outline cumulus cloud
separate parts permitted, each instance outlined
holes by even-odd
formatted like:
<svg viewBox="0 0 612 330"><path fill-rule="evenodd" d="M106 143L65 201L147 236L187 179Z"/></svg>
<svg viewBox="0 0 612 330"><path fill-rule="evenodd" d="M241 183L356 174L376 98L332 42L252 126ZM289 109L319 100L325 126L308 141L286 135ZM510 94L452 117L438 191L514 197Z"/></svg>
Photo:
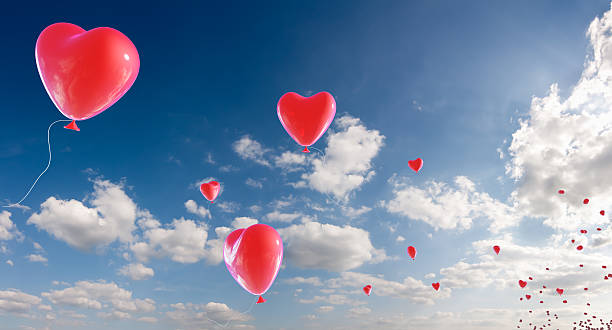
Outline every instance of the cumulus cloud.
<svg viewBox="0 0 612 330"><path fill-rule="evenodd" d="M323 193L330 194L341 200L347 200L349 193L359 188L364 183L370 180L376 174L372 167L372 161L383 145L384 136L379 131L366 128L359 119L346 115L335 120L336 127L339 131L329 135L324 159L312 159L313 169L311 173L304 173L302 177L303 181L297 184L298 187L306 185L315 190Z"/></svg>
<svg viewBox="0 0 612 330"><path fill-rule="evenodd" d="M14 266L14 264L12 260L7 260L6 263L7 264L12 267Z"/></svg>
<svg viewBox="0 0 612 330"><path fill-rule="evenodd" d="M8 313L15 314L23 316L27 313L34 307L40 304L42 300L40 297L35 296L28 294L16 289L10 289L5 291L0 291L0 312L4 313Z"/></svg>
<svg viewBox="0 0 612 330"><path fill-rule="evenodd" d="M285 222L289 223L303 215L299 213L284 213L277 210L274 211L269 213L265 216L266 220L267 220L271 222Z"/></svg>
<svg viewBox="0 0 612 330"><path fill-rule="evenodd" d="M175 262L184 263L195 263L205 257L207 253L205 247L208 235L207 231L208 227L205 223L200 223L187 219L181 218L175 220L165 228L161 227L153 228L145 231L143 235L146 241L137 242L130 247L132 251L138 260L145 262L152 257L168 257Z"/></svg>
<svg viewBox="0 0 612 330"><path fill-rule="evenodd" d="M236 217L232 222L231 224L234 229L246 228L250 226L258 223L258 220L253 218L245 217Z"/></svg>
<svg viewBox="0 0 612 330"><path fill-rule="evenodd" d="M441 285L439 291L434 291L430 284L426 284L411 277L406 277L402 282L398 282L384 279L382 276L377 276L354 272L342 272L338 278L333 278L326 281L326 285L330 288L354 288L355 292L359 292L365 283L372 285L372 294L385 297L393 297L407 299L414 303L431 305L437 299L449 298L452 290L445 285Z"/></svg>
<svg viewBox="0 0 612 330"><path fill-rule="evenodd" d="M47 263L47 258L41 255L37 254L31 254L25 257L31 262Z"/></svg>
<svg viewBox="0 0 612 330"><path fill-rule="evenodd" d="M308 222L303 224L290 226L278 230L285 244L285 255L290 262L301 268L322 269L333 271L342 271L356 268L367 262L372 263L380 262L386 259L386 255L384 249L375 249L370 240L369 233L365 230L347 225L343 227L315 222Z"/></svg>
<svg viewBox="0 0 612 330"><path fill-rule="evenodd" d="M260 143L255 140L251 139L248 135L243 135L239 140L235 141L232 145L233 150L243 159L247 160L251 160L259 164L264 166L271 167L270 161L266 160L265 155L269 150L264 148Z"/></svg>
<svg viewBox="0 0 612 330"><path fill-rule="evenodd" d="M388 212L401 215L411 219L424 221L436 229L467 229L471 227L474 219L479 218L487 219L490 223L489 230L496 233L501 229L517 225L521 218L515 211L514 207L501 202L493 198L484 192L478 192L474 183L465 176L457 176L454 188L443 182L430 181L426 183L424 189L400 183L394 183L394 199L380 203Z"/></svg>
<svg viewBox="0 0 612 330"><path fill-rule="evenodd" d="M297 153L288 151L284 151L281 155L274 158L274 162L275 166L281 168L287 172L291 172L295 171L302 170L304 165L308 162L306 156L302 153Z"/></svg>
<svg viewBox="0 0 612 330"><path fill-rule="evenodd" d="M319 286L323 285L319 277L311 277L307 278L301 277L298 276L293 278L287 279L283 282L294 285L301 284L307 284L315 286Z"/></svg>
<svg viewBox="0 0 612 330"><path fill-rule="evenodd" d="M201 216L203 218L211 218L211 214L209 210L202 206L198 205L195 201L191 200L189 200L185 202L185 206L188 212L194 214Z"/></svg>
<svg viewBox="0 0 612 330"><path fill-rule="evenodd" d="M118 272L119 274L130 277L133 280L143 280L148 279L154 276L154 270L143 265L139 263L133 263L123 266Z"/></svg>
<svg viewBox="0 0 612 330"><path fill-rule="evenodd" d="M205 329L219 326L230 329L255 329L255 327L243 323L252 320L251 316L247 314L241 313L230 308L226 304L214 302L210 302L206 304L181 303L171 304L172 310L166 312L167 317L185 328L192 329Z"/></svg>
<svg viewBox="0 0 612 330"><path fill-rule="evenodd" d="M608 10L601 19L597 18L590 24L587 33L592 51L585 64L585 68L578 83L571 90L567 99L562 99L557 84L552 85L547 96L533 98L527 118L519 121L520 127L512 136L512 141L508 150L510 158L506 166L506 172L517 181L518 187L513 195L520 207L533 216L546 218L545 224L558 229L575 230L579 224L593 225L602 219L597 217L597 212L612 204L612 155L612 68L612 13ZM587 206L581 205L584 198L591 198L591 203ZM557 189L565 189L566 195L557 194Z"/></svg>
<svg viewBox="0 0 612 330"><path fill-rule="evenodd" d="M50 197L42 203L40 212L34 214L27 220L27 224L33 224L40 230L44 230L56 238L65 242L71 246L84 251L96 246L105 246L117 240L121 242L129 242L133 240L132 232L135 228L134 224L137 213L136 204L124 193L122 185L103 180L95 180L94 185L94 192L86 199L91 206L87 206L83 202L76 200L59 200L54 197Z"/></svg>
<svg viewBox="0 0 612 330"><path fill-rule="evenodd" d="M5 240L11 240L15 238L22 240L23 236L18 230L16 226L10 218L12 214L7 211L2 211L0 214L0 241Z"/></svg>
<svg viewBox="0 0 612 330"><path fill-rule="evenodd" d="M76 282L74 286L59 290L52 290L48 292L43 292L41 295L56 305L74 307L87 309L100 310L98 316L102 318L119 319L126 319L131 318L131 313L137 313L137 314L154 312L156 308L154 300L148 298L144 299L133 298L131 291L121 288L116 283L101 280L97 281L82 281Z"/></svg>
<svg viewBox="0 0 612 330"><path fill-rule="evenodd" d="M245 182L248 186L259 189L262 189L263 185L261 181L257 181L257 180L251 178L247 178L247 179Z"/></svg>

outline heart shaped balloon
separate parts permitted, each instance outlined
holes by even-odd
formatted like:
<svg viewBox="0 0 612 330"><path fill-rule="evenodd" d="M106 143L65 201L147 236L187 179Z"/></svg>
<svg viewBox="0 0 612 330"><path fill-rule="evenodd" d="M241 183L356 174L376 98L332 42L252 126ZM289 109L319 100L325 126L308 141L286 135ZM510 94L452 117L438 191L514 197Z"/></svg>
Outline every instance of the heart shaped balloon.
<svg viewBox="0 0 612 330"><path fill-rule="evenodd" d="M410 245L407 249L407 251L410 257L414 260L416 256L417 252L415 247L411 246Z"/></svg>
<svg viewBox="0 0 612 330"><path fill-rule="evenodd" d="M37 40L35 52L36 62L41 79L50 98L62 114L73 120L83 120L93 117L107 109L120 99L130 88L138 75L140 63L137 49L127 37L117 30L106 27L97 28L87 31L76 25L67 23L57 23L49 26L42 31Z"/></svg>
<svg viewBox="0 0 612 330"><path fill-rule="evenodd" d="M294 92L290 92L283 95L278 102L277 107L277 113L281 123L289 135L299 144L305 147L303 152L309 152L307 147L315 143L325 132L333 120L336 112L336 104L332 95L327 92L321 92L309 97L304 97Z"/></svg>
<svg viewBox="0 0 612 330"><path fill-rule="evenodd" d="M496 245L494 246L493 247L494 252L498 255L500 251L500 247Z"/></svg>
<svg viewBox="0 0 612 330"><path fill-rule="evenodd" d="M201 192L206 199L212 203L214 202L218 195L220 190L220 186L219 182L215 181L211 181L206 183L201 184L200 189Z"/></svg>
<svg viewBox="0 0 612 330"><path fill-rule="evenodd" d="M256 224L244 229L238 229L229 234L225 240L223 252L224 259L227 269L239 285L252 294L257 295L262 295L268 290L274 281L279 271L283 255L283 244L281 238L273 227L263 224Z"/></svg>
<svg viewBox="0 0 612 330"><path fill-rule="evenodd" d="M416 158L418 159L408 161L408 164L411 169L416 172L419 172L423 165L423 160L420 158Z"/></svg>
<svg viewBox="0 0 612 330"><path fill-rule="evenodd" d="M370 296L371 290L372 290L372 286L370 285L365 285L367 286L363 287L363 290L366 295Z"/></svg>
<svg viewBox="0 0 612 330"><path fill-rule="evenodd" d="M527 285L527 282L523 281L524 280L519 280L518 282L520 287L523 288Z"/></svg>
<svg viewBox="0 0 612 330"><path fill-rule="evenodd" d="M440 284L439 282L435 283L432 283L432 287L437 291L439 290Z"/></svg>

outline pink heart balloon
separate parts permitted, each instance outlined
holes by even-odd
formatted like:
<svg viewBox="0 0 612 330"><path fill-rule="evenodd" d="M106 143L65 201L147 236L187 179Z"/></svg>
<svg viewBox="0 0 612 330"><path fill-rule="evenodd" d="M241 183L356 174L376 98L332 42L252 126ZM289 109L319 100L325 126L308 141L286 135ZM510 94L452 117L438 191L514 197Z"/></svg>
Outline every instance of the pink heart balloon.
<svg viewBox="0 0 612 330"><path fill-rule="evenodd" d="M239 285L252 294L257 295L262 295L268 290L274 281L279 271L283 255L283 244L281 238L273 227L263 224L256 224L244 229L238 229L229 234L225 241L223 253L226 266L230 273Z"/></svg>

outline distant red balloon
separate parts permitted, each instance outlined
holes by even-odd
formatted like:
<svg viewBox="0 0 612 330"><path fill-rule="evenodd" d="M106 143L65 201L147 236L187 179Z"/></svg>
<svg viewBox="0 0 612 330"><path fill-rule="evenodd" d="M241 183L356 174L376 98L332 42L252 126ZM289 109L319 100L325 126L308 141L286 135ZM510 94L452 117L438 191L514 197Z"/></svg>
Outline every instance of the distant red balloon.
<svg viewBox="0 0 612 330"><path fill-rule="evenodd" d="M299 144L305 147L303 152L309 152L307 147L313 144L323 135L330 125L334 118L336 111L336 104L332 95L327 92L321 92L309 97L304 97L294 92L290 92L283 95L278 102L277 107L277 114L281 123L289 135Z"/></svg>
<svg viewBox="0 0 612 330"><path fill-rule="evenodd" d="M531 295L526 294L528 295L525 296L527 300L530 300L531 296Z"/></svg>
<svg viewBox="0 0 612 330"><path fill-rule="evenodd" d="M416 248L412 246L409 246L407 249L407 251L410 257L414 260L417 253Z"/></svg>
<svg viewBox="0 0 612 330"><path fill-rule="evenodd" d="M408 164L411 169L416 172L419 172L423 165L423 160L420 158L416 158L418 159L408 161Z"/></svg>
<svg viewBox="0 0 612 330"><path fill-rule="evenodd" d="M225 240L223 252L224 259L227 269L239 285L249 292L254 295L262 295L268 290L276 278L282 262L283 252L283 244L281 238L274 228L264 224L256 224L244 229L238 229L229 234Z"/></svg>
<svg viewBox="0 0 612 330"><path fill-rule="evenodd" d="M522 280L519 280L518 282L520 287L523 288L527 285L527 282Z"/></svg>
<svg viewBox="0 0 612 330"><path fill-rule="evenodd" d="M74 120L84 120L97 115L116 103L130 88L138 75L140 63L137 49L127 37L117 30L106 27L100 27L87 31L76 25L68 23L57 23L49 26L42 31L37 40L35 54L38 71L47 92L55 105L62 114L74 121L65 128L79 130Z"/></svg>
<svg viewBox="0 0 612 330"><path fill-rule="evenodd" d="M563 289L557 288L556 291L559 295L562 295L564 291Z"/></svg>
<svg viewBox="0 0 612 330"><path fill-rule="evenodd" d="M566 192L562 189L561 189L559 190L558 191L559 194L563 194Z"/></svg>
<svg viewBox="0 0 612 330"><path fill-rule="evenodd" d="M605 211L603 210L601 210L600 213L603 217L605 215Z"/></svg>
<svg viewBox="0 0 612 330"><path fill-rule="evenodd" d="M201 184L200 189L201 192L206 199L212 203L214 202L214 201L217 197L220 191L220 186L219 182L215 181L209 181L211 182L203 183Z"/></svg>
<svg viewBox="0 0 612 330"><path fill-rule="evenodd" d="M583 204L588 204L589 203L589 199L584 199L583 202Z"/></svg>
<svg viewBox="0 0 612 330"><path fill-rule="evenodd" d="M372 286L370 285L365 285L367 286L363 287L363 290L366 295L370 296L370 293L372 289Z"/></svg>
<svg viewBox="0 0 612 330"><path fill-rule="evenodd" d="M500 247L496 245L494 246L493 247L494 252L498 255L500 251Z"/></svg>
<svg viewBox="0 0 612 330"><path fill-rule="evenodd" d="M439 282L437 283L432 283L432 287L437 291L438 291L440 287L440 283Z"/></svg>
<svg viewBox="0 0 612 330"><path fill-rule="evenodd" d="M580 246L577 246L577 250L579 251L583 250L583 246L582 245L578 245Z"/></svg>

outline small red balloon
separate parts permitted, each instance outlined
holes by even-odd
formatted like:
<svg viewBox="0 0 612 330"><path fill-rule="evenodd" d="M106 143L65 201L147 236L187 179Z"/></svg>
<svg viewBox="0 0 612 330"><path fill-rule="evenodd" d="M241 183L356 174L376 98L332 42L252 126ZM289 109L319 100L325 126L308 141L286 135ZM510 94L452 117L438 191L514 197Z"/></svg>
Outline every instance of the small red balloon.
<svg viewBox="0 0 612 330"><path fill-rule="evenodd" d="M208 201L213 202L217 197L220 191L220 186L219 182L215 181L211 181L206 183L201 184L200 189L200 190L203 195Z"/></svg>
<svg viewBox="0 0 612 330"><path fill-rule="evenodd" d="M566 192L562 189L561 189L559 190L558 191L559 194L563 194Z"/></svg>
<svg viewBox="0 0 612 330"><path fill-rule="evenodd" d="M605 211L603 210L601 210L600 213L603 217L605 215Z"/></svg>
<svg viewBox="0 0 612 330"><path fill-rule="evenodd" d="M439 281L438 283L432 283L432 287L437 291L439 290L440 285Z"/></svg>
<svg viewBox="0 0 612 330"><path fill-rule="evenodd" d="M580 246L577 246L577 250L579 251L583 250L583 246L582 245L578 245Z"/></svg>
<svg viewBox="0 0 612 330"><path fill-rule="evenodd" d="M333 121L336 111L336 104L332 95L327 92L321 92L309 97L304 97L294 92L290 92L283 95L279 100L277 106L277 114L281 123L289 135L299 144L305 147L303 152L309 152L307 147L315 143L325 132Z"/></svg>
<svg viewBox="0 0 612 330"><path fill-rule="evenodd" d="M262 295L268 290L274 281L277 275L281 265L283 254L283 244L281 238L274 228L264 224L256 224L248 227L235 230L227 236L224 243L223 256L227 269L239 285L249 292L254 295Z"/></svg>
<svg viewBox="0 0 612 330"><path fill-rule="evenodd" d="M559 295L562 295L564 291L563 289L557 288L556 291Z"/></svg>
<svg viewBox="0 0 612 330"><path fill-rule="evenodd" d="M420 158L416 158L418 159L408 161L408 164L411 169L416 172L419 172L423 165L423 160Z"/></svg>
<svg viewBox="0 0 612 330"><path fill-rule="evenodd" d="M531 296L532 295L527 295L525 296L527 300L530 300Z"/></svg>
<svg viewBox="0 0 612 330"><path fill-rule="evenodd" d="M520 287L523 288L527 285L527 282L522 280L519 280L518 282Z"/></svg>
<svg viewBox="0 0 612 330"><path fill-rule="evenodd" d="M494 246L493 247L494 252L498 255L500 251L500 247L496 245Z"/></svg>
<svg viewBox="0 0 612 330"><path fill-rule="evenodd" d="M370 285L365 285L367 286L363 287L363 290L366 295L370 296L371 290L372 290L372 286Z"/></svg>
<svg viewBox="0 0 612 330"><path fill-rule="evenodd" d="M414 260L417 253L416 248L412 246L409 246L407 249L407 251L410 257Z"/></svg>
<svg viewBox="0 0 612 330"><path fill-rule="evenodd" d="M583 204L588 204L589 203L589 199L584 199L583 202Z"/></svg>

